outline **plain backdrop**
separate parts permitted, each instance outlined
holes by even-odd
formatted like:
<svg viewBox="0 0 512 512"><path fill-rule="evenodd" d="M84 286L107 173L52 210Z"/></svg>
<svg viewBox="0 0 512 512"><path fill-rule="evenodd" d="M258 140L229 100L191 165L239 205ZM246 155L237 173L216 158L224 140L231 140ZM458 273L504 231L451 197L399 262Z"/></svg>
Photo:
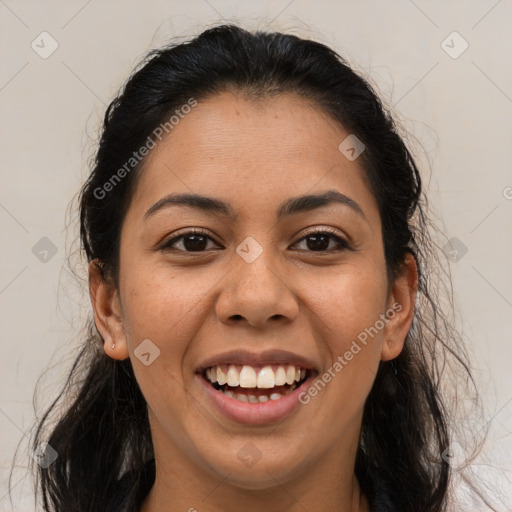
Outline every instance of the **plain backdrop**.
<svg viewBox="0 0 512 512"><path fill-rule="evenodd" d="M336 49L373 84L409 134L428 187L432 205L438 212L446 240L451 240L453 285L484 404L489 436L474 466L497 489L502 489L510 511L511 451L512 271L511 217L512 203L512 66L511 1L341 1L315 0L236 1L224 0L156 1L28 1L0 0L1 67L0 72L1 127L0 250L0 285L1 379L0 402L1 464L0 510L34 510L26 467L34 418L33 393L40 375L47 369L36 400L39 414L59 390L80 343L79 330L90 309L88 300L64 264L76 238L73 214L66 216L70 201L86 177L104 110L144 53L177 37L184 39L222 21L240 22L244 27L279 30L322 41ZM12 484L13 505L7 496L7 481L15 449L21 440ZM470 504L465 510L486 510Z"/></svg>

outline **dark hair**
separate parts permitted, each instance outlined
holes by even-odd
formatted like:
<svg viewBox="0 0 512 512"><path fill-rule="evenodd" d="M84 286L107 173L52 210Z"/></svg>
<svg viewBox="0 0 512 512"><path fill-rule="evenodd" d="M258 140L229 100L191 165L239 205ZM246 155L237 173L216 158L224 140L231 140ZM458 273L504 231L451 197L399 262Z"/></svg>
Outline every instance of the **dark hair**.
<svg viewBox="0 0 512 512"><path fill-rule="evenodd" d="M106 200L98 198L99 192L157 128L191 98L199 101L221 92L232 91L253 99L292 92L312 102L365 144L361 159L379 208L389 280L400 272L406 253L413 253L419 267L419 287L414 320L401 354L391 362L381 362L373 387L365 403L360 444L357 454L355 472L362 491L372 506L378 489L385 489L394 510L402 512L438 512L446 509L450 467L441 455L449 446L450 411L441 394L441 374L457 367L471 380L463 345L438 303L437 291L429 283L439 270L426 212L419 171L391 116L367 80L355 73L342 57L321 43L279 33L250 32L230 24L208 29L190 41L151 51L106 111L102 133L92 172L80 193L80 230L82 247L88 262L98 259L103 277L117 283L119 264L119 243L122 224L144 162L144 158L111 187ZM48 468L37 467L45 510L64 512L103 511L115 488L116 481L125 474L133 475L133 503L140 503L144 466L154 455L149 426L146 403L135 378L130 360L116 361L105 355L101 348L102 340L90 319L87 339L71 370L65 387L40 420L33 446L46 439L59 456ZM59 404L65 408L47 435L50 418Z"/></svg>

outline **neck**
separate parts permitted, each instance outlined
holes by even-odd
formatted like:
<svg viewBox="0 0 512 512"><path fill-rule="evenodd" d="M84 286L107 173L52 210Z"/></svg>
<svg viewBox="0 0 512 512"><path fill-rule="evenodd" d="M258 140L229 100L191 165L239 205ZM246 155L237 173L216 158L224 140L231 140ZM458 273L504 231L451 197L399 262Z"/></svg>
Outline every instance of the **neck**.
<svg viewBox="0 0 512 512"><path fill-rule="evenodd" d="M175 512L179 511L200 512L212 512L220 510L224 512L259 512L263 510L274 512L285 510L289 512L303 512L308 509L317 512L369 512L368 502L361 496L360 489L354 473L355 457L358 444L358 431L340 437L339 442L304 470L297 469L277 474L277 471L265 470L257 483L237 480L236 475L229 470L223 475L204 468L204 464L195 464L192 458L175 444L155 425L152 429L156 468L156 476L154 484L143 503L139 512Z"/></svg>

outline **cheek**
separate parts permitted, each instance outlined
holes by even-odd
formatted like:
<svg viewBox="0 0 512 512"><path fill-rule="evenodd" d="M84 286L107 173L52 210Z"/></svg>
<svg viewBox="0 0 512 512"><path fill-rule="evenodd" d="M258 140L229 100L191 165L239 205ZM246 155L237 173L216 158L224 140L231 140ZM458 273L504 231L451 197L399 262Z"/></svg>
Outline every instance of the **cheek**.
<svg viewBox="0 0 512 512"><path fill-rule="evenodd" d="M349 265L334 272L327 273L323 276L317 276L314 283L306 279L302 284L301 288L308 290L304 295L306 305L311 312L321 320L325 330L334 345L340 344L341 349L349 339L356 339L359 334L374 325L380 314L384 313L387 302L387 281L384 273L370 267L363 268Z"/></svg>
<svg viewBox="0 0 512 512"><path fill-rule="evenodd" d="M125 325L130 345L133 351L142 339L150 338L161 350L176 349L180 346L178 341L182 336L182 331L194 327L191 319L201 308L201 300L205 295L208 288L207 283L201 282L190 276L176 276L153 267L149 267L126 277L124 281L123 296L123 310Z"/></svg>
<svg viewBox="0 0 512 512"><path fill-rule="evenodd" d="M171 403L173 410L183 412L188 409L185 393L181 392L190 384L192 370L187 364L187 355L190 350L213 306L208 299L208 292L215 284L219 277L212 272L194 276L191 272L181 272L171 271L169 267L141 265L136 273L126 275L122 290L125 331L130 355L137 380L146 399L154 410L160 410L159 404L164 404L167 409ZM148 367L138 361L138 348L143 341L148 339L156 346L157 357Z"/></svg>
<svg viewBox="0 0 512 512"><path fill-rule="evenodd" d="M307 295L308 300L307 308L310 312L310 321L315 332L321 340L326 364L318 378L325 384L325 388L319 383L318 390L331 400L342 403L346 410L354 412L361 407L372 385L379 364L385 323L380 316L385 313L387 294L387 281L384 274L368 267L363 271L359 268L346 266L341 272L317 281L317 285Z"/></svg>
<svg viewBox="0 0 512 512"><path fill-rule="evenodd" d="M185 275L171 275L167 268L134 266L138 271L125 276L122 285L123 313L125 332L136 379L151 410L166 424L172 425L178 433L181 418L195 412L189 410L190 404L186 395L186 369L183 365L190 343L194 338L201 323L200 316L205 314L205 295L209 288L208 283ZM150 364L145 365L139 357L140 352L138 348L144 340L150 340ZM153 359L153 351L158 354ZM128 260L125 268L129 268Z"/></svg>

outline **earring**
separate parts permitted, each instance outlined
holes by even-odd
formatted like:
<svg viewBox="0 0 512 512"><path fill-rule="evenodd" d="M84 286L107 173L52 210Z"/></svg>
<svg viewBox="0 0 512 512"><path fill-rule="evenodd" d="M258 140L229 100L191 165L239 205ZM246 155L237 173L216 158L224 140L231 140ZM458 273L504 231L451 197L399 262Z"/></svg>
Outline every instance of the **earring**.
<svg viewBox="0 0 512 512"><path fill-rule="evenodd" d="M115 343L112 344L112 349L115 349Z"/></svg>

